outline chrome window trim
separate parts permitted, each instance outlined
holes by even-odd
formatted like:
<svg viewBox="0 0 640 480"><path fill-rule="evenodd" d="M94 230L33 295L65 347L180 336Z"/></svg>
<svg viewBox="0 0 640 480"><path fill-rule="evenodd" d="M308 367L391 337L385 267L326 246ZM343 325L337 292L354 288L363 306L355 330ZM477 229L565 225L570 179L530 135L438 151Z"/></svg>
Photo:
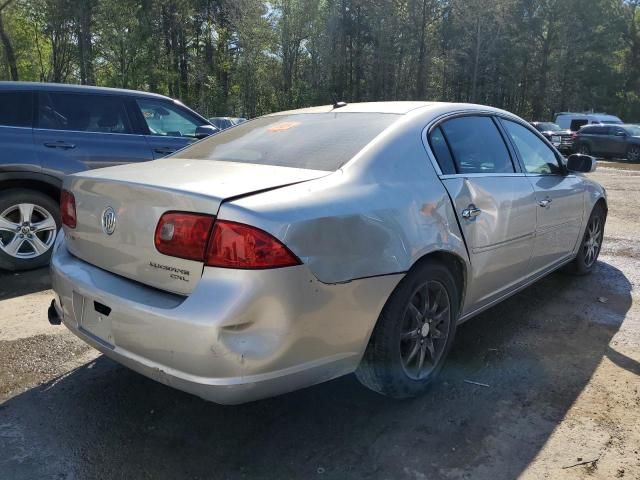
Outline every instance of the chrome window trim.
<svg viewBox="0 0 640 480"><path fill-rule="evenodd" d="M0 128L13 128L20 129L33 130L33 127L30 127L16 126L1 124L0 122Z"/></svg>

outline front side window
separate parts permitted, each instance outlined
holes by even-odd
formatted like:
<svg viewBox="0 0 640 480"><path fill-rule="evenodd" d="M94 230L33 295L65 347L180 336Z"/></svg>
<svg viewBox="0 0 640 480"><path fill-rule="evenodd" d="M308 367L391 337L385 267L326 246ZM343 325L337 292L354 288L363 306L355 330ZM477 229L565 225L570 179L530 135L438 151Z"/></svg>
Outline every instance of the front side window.
<svg viewBox="0 0 640 480"><path fill-rule="evenodd" d="M524 164L526 172L530 173L545 174L555 174L560 173L560 170L555 153L536 135L528 129L517 123L503 119L502 122L508 134L512 140Z"/></svg>
<svg viewBox="0 0 640 480"><path fill-rule="evenodd" d="M32 127L32 95L30 92L16 91L10 92L0 92L0 126L25 127Z"/></svg>
<svg viewBox="0 0 640 480"><path fill-rule="evenodd" d="M86 132L113 133L131 133L130 123L125 108L124 103L120 97L109 95L99 95L51 92L39 94L38 107L38 127L40 128Z"/></svg>
<svg viewBox="0 0 640 480"><path fill-rule="evenodd" d="M452 153L458 174L483 173L514 173L514 167L509 153L503 139L492 118L485 116L468 116L451 119L443 123L441 127Z"/></svg>
<svg viewBox="0 0 640 480"><path fill-rule="evenodd" d="M571 121L570 126L570 130L574 131L578 131L582 126L587 124L589 123L587 119L576 119Z"/></svg>
<svg viewBox="0 0 640 480"><path fill-rule="evenodd" d="M195 137L196 128L203 124L202 120L176 105L166 101L150 99L138 99L137 103L151 135L182 137Z"/></svg>

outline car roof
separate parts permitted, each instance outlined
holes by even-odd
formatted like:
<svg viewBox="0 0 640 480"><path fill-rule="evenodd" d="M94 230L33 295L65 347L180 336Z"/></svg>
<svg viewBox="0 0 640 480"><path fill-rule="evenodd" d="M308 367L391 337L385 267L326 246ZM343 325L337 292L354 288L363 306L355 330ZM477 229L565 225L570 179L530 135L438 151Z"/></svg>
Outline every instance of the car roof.
<svg viewBox="0 0 640 480"><path fill-rule="evenodd" d="M380 113L405 114L416 109L443 104L440 102L402 101L393 101L389 102L371 102L349 103L342 107L336 108L332 105L327 105L311 107L274 113L269 115L311 114L318 113Z"/></svg>
<svg viewBox="0 0 640 480"><path fill-rule="evenodd" d="M94 93L108 95L125 95L141 97L149 97L173 100L168 97L159 94L134 90L105 87L69 84L34 82L26 82L0 81L0 91L9 90L53 91L75 93Z"/></svg>

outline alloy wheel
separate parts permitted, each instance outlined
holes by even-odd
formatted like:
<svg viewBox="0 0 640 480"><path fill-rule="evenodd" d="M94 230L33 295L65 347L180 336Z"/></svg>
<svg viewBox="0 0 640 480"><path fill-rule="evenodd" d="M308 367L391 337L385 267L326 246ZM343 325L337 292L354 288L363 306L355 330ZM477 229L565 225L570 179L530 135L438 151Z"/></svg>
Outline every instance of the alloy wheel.
<svg viewBox="0 0 640 480"><path fill-rule="evenodd" d="M12 206L0 213L0 250L14 258L23 259L30 259L38 257L46 253L51 247L55 240L57 228L53 215L43 207L30 203L21 203Z"/></svg>
<svg viewBox="0 0 640 480"><path fill-rule="evenodd" d="M590 150L588 146L586 145L580 145L579 150L578 148L578 153L585 155L589 155L590 154Z"/></svg>
<svg viewBox="0 0 640 480"><path fill-rule="evenodd" d="M627 157L628 160L634 162L640 161L640 147L636 146L634 146L629 149Z"/></svg>
<svg viewBox="0 0 640 480"><path fill-rule="evenodd" d="M435 369L443 355L450 329L451 315L451 308L449 296L444 286L439 281L429 281L419 286L414 292L404 312L400 343L400 349L401 363L404 371L408 377L414 380L421 380L425 378Z"/></svg>
<svg viewBox="0 0 640 480"><path fill-rule="evenodd" d="M583 244L584 262L587 267L591 267L595 262L601 247L602 239L602 218L599 216L593 216L588 224Z"/></svg>

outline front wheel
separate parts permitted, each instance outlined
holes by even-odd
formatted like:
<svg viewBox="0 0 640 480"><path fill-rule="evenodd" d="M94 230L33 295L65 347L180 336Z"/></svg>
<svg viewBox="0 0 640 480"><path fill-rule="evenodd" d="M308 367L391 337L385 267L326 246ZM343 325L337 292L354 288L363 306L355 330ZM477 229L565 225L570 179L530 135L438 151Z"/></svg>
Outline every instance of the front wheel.
<svg viewBox="0 0 640 480"><path fill-rule="evenodd" d="M32 269L48 265L51 254L51 249L55 241L56 234L60 226L60 213L58 205L52 198L40 192L23 189L10 189L0 193L0 269L15 271Z"/></svg>
<svg viewBox="0 0 640 480"><path fill-rule="evenodd" d="M633 146L630 146L627 152L627 160L632 162L636 162L640 161L640 146L636 145L631 145Z"/></svg>
<svg viewBox="0 0 640 480"><path fill-rule="evenodd" d="M454 278L446 266L433 262L420 265L410 272L400 283L387 302L378 320L356 375L365 386L375 391L394 398L406 398L415 396L425 391L437 376L443 365L454 338L460 295Z"/></svg>
<svg viewBox="0 0 640 480"><path fill-rule="evenodd" d="M606 219L606 213L604 209L601 205L596 205L589 218L581 244L577 256L572 262L567 265L567 272L580 275L588 274L592 271L600 252L602 244L604 232L604 227Z"/></svg>

